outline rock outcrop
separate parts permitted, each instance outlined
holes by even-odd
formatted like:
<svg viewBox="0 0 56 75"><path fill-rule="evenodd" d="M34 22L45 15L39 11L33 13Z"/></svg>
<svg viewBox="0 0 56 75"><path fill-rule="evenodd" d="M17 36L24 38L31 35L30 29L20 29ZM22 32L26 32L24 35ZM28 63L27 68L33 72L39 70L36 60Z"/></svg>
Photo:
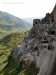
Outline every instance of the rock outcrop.
<svg viewBox="0 0 56 75"><path fill-rule="evenodd" d="M28 37L26 37L25 42L25 43L16 48L12 51L11 55L15 60L20 54L21 58L20 56L20 61L22 61L23 59L24 63L22 64L24 68L27 68L32 62L36 62L35 63L37 67L38 69L39 67L39 73L36 75L56 75L56 30L55 32L56 28L55 30L56 20L56 16L55 18L56 12L56 4L55 7L51 14L47 14L45 18L41 20L37 19L36 18L33 22L33 26L29 33ZM51 17L51 15L53 16L55 17Z"/></svg>
<svg viewBox="0 0 56 75"><path fill-rule="evenodd" d="M47 13L45 17L43 18L41 22L44 23L49 23L53 24L54 23L55 25L56 21L56 3L55 6L52 12L51 13Z"/></svg>

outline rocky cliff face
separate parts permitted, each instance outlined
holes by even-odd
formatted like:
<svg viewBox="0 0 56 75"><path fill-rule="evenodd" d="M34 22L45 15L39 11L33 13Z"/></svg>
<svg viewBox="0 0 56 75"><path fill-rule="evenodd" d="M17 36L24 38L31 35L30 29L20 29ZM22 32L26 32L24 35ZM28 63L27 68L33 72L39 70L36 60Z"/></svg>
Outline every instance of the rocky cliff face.
<svg viewBox="0 0 56 75"><path fill-rule="evenodd" d="M38 75L56 75L56 30L55 32L56 28L55 30L56 25L55 27L56 23L55 26L52 22L52 24L50 23L47 24L47 23L42 24L40 20L36 19L33 21L33 26L29 33L28 37L25 38L25 42L21 45L17 47L13 50L11 54L12 58L17 59L20 55L20 60L18 61L23 61L22 66L24 69L27 69L33 62L38 69L39 67L39 70L37 74Z"/></svg>
<svg viewBox="0 0 56 75"><path fill-rule="evenodd" d="M30 31L29 35L26 39L25 37L25 43L14 49L11 55L14 56L12 57L16 59L20 54L21 58L20 56L20 61L22 61L23 59L24 63L22 64L24 68L25 68L29 67L32 62L35 62L37 68L39 68L39 72L38 75L55 75L53 69L54 71L55 64L54 64L56 61L55 57L56 59L56 35L55 31L53 31L49 32L49 28L48 24L35 24L37 25L37 29L34 25L33 27ZM52 29L52 25L50 28Z"/></svg>

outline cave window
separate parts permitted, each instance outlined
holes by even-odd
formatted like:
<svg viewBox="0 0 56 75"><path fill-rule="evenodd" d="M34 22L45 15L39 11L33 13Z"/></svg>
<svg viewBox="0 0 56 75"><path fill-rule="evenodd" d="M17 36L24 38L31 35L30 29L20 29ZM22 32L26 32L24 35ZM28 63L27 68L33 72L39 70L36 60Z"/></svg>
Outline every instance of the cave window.
<svg viewBox="0 0 56 75"><path fill-rule="evenodd" d="M37 25L37 22L36 23Z"/></svg>
<svg viewBox="0 0 56 75"><path fill-rule="evenodd" d="M52 19L52 22L54 22L54 19Z"/></svg>

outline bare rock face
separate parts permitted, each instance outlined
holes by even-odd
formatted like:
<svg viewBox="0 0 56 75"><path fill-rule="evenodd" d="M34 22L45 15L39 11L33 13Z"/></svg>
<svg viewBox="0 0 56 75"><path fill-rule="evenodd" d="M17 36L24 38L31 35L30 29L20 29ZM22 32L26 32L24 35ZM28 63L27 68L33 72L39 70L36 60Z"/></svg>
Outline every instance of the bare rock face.
<svg viewBox="0 0 56 75"><path fill-rule="evenodd" d="M43 56L42 64L41 64L40 70L38 75L52 75L52 71L53 71L53 65L55 61L55 58L56 58L56 53L55 52L47 52L44 55L42 54L41 60ZM43 52L44 53L44 52ZM44 56L44 57L43 57ZM41 62L41 61L40 62ZM54 74L53 75L54 75Z"/></svg>
<svg viewBox="0 0 56 75"><path fill-rule="evenodd" d="M40 27L41 26L39 26L41 34L38 33L38 35L36 34L34 34L34 37L31 35L31 40L28 35L28 38L27 38L25 43L15 48L12 52L13 59L14 57L16 59L20 54L21 56L20 61L23 60L24 61L23 66L25 68L29 67L32 62L36 62L35 63L37 67L38 69L39 67L39 73L36 75L55 75L56 71L55 73L56 70L56 66L55 68L56 64L55 65L56 61L56 40L55 42L56 38L54 37L56 37L54 33L52 36L51 32L49 36L48 31L43 30L43 32ZM47 35L44 34L47 33ZM43 28L45 28L44 26ZM34 33L30 33L32 34Z"/></svg>
<svg viewBox="0 0 56 75"><path fill-rule="evenodd" d="M56 23L56 4L52 12L54 23Z"/></svg>
<svg viewBox="0 0 56 75"><path fill-rule="evenodd" d="M45 17L41 20L41 23L46 23L51 24L49 23L53 24L52 23L56 24L56 4L52 12L51 13L47 13Z"/></svg>
<svg viewBox="0 0 56 75"><path fill-rule="evenodd" d="M56 63L55 65L56 61L55 59L56 57L56 43L55 39L56 41L55 37L56 37L54 34L52 35L53 34L49 35L47 31L43 30L43 32L39 26L41 34L38 33L38 35L36 34L34 34L34 38L32 35L30 40L29 35L27 40L26 38L26 42L23 44L15 48L12 52L13 59L14 57L16 59L20 54L21 56L20 61L23 60L24 61L23 66L25 68L27 68L32 62L36 62L35 63L38 69L39 68L40 69L38 74L36 75L55 75L54 72L56 70L55 67ZM43 34L46 33L47 33L47 35Z"/></svg>
<svg viewBox="0 0 56 75"><path fill-rule="evenodd" d="M51 24L50 21L52 22L50 19L50 18L53 19L53 18L50 17L50 14L47 14L46 17L48 17L43 19L46 21L42 22L41 21L43 20L35 19L34 18L33 25L33 26L29 33L28 37L26 38L25 39L25 43L17 47L13 50L11 54L13 57L14 58L16 59L20 54L20 61L23 60L24 61L23 66L23 67L27 68L30 64L34 62L37 67L38 69L39 67L39 73L36 75L56 75L56 30L55 32L56 29L53 31L52 27L55 28L54 25L56 18L54 16L54 22L53 20L54 23ZM47 22L49 23L46 23Z"/></svg>

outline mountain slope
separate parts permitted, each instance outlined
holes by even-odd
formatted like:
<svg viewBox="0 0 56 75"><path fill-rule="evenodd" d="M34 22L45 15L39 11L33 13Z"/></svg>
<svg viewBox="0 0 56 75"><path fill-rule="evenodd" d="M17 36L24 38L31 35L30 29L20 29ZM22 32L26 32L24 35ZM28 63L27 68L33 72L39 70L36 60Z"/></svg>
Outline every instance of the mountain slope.
<svg viewBox="0 0 56 75"><path fill-rule="evenodd" d="M18 44L22 44L23 41L25 36L27 36L28 32L22 32L24 33L16 32L15 33L11 33L11 34L4 37L0 42L0 44L7 45L5 46L11 47L12 47L12 48L17 46Z"/></svg>
<svg viewBox="0 0 56 75"><path fill-rule="evenodd" d="M9 58L7 58L10 54L11 50L12 50L18 45L22 44L24 41L24 37L28 35L28 31L26 32L21 33L19 32L11 33L11 34L4 37L0 42L0 72L2 70L7 63L7 59ZM0 73L0 75L1 75L1 74Z"/></svg>
<svg viewBox="0 0 56 75"><path fill-rule="evenodd" d="M30 24L21 19L10 14L5 12L0 11L0 29L10 30L14 28L28 28L28 27Z"/></svg>

